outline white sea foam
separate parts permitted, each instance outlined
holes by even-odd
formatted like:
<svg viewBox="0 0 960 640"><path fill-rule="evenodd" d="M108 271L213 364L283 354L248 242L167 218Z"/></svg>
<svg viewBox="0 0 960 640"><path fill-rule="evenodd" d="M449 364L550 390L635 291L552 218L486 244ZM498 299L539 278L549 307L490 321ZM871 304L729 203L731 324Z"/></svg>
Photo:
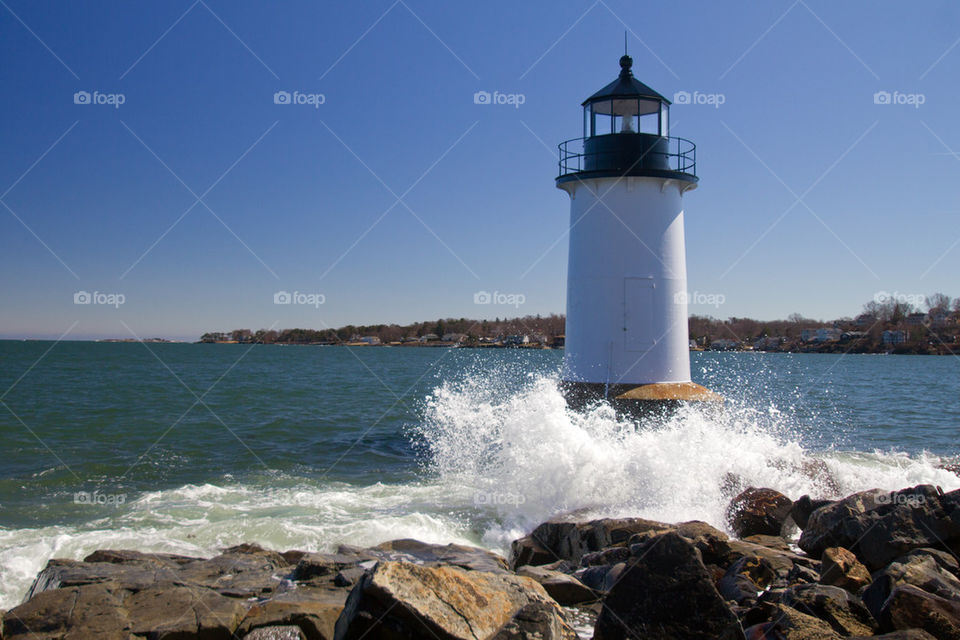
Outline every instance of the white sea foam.
<svg viewBox="0 0 960 640"><path fill-rule="evenodd" d="M881 452L808 451L799 443L806 427L772 408L758 409L731 404L718 415L686 409L665 421L640 425L617 420L607 406L583 413L568 412L553 378L532 376L521 392L509 391L489 372L439 387L424 403L421 422L411 428L411 437L424 448L423 470L419 482L362 486L286 478L283 483L250 485L227 479L220 485L191 485L143 494L116 508L115 514L80 526L0 530L0 609L16 605L47 560L53 557L81 558L98 548L123 548L208 556L225 547L247 541L278 549L332 550L339 543L366 545L408 536L429 542L479 544L506 553L510 542L540 522L561 513L580 510L583 517L636 515L671 522L698 519L725 528L724 511L732 493L747 485L773 487L794 498L806 493L828 498L874 487L893 489L924 483L937 484L948 490L960 488L960 478L939 468L937 456Z"/></svg>

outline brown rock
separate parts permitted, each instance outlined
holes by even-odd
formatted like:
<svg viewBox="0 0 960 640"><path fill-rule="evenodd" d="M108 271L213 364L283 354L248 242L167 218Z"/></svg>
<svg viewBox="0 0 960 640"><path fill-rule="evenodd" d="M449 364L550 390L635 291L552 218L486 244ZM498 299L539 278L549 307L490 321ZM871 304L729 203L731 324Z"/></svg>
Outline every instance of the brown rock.
<svg viewBox="0 0 960 640"><path fill-rule="evenodd" d="M150 588L129 596L124 603L130 615L132 633L160 640L178 638L189 638L199 640L209 640L230 639L238 627L246 612L245 608L238 600L221 595L215 591L206 588L168 585Z"/></svg>
<svg viewBox="0 0 960 640"><path fill-rule="evenodd" d="M732 500L727 510L727 517L733 531L741 538L758 534L773 536L780 536L789 513L793 502L781 493L769 488L757 488L751 487L742 492Z"/></svg>
<svg viewBox="0 0 960 640"><path fill-rule="evenodd" d="M560 604L565 606L594 601L600 599L600 594L596 593L574 577L558 571L549 570L542 567L524 566L516 570L517 575L532 578L542 585L548 594Z"/></svg>
<svg viewBox="0 0 960 640"><path fill-rule="evenodd" d="M864 565L858 561L853 553L842 547L830 547L825 550L821 559L821 572L820 583L840 587L855 594L863 587L871 582L871 575Z"/></svg>
<svg viewBox="0 0 960 640"><path fill-rule="evenodd" d="M886 631L912 629L923 629L940 640L960 640L960 602L939 597L912 585L902 585L895 588L884 605L880 618L882 630Z"/></svg>
<svg viewBox="0 0 960 640"><path fill-rule="evenodd" d="M343 609L347 594L344 590L328 590L305 587L252 606L238 628L237 635L241 637L261 627L280 626L291 626L299 628L306 640L332 640L336 622Z"/></svg>
<svg viewBox="0 0 960 640"><path fill-rule="evenodd" d="M807 584L789 588L781 595L780 602L802 613L810 615L826 622L838 633L843 636L858 635L870 635L877 631L878 625L871 614L858 597L839 587L819 584Z"/></svg>
<svg viewBox="0 0 960 640"><path fill-rule="evenodd" d="M829 624L812 616L800 612L788 606L780 604L774 607L773 618L770 622L754 625L745 630L746 640L771 640L775 639L796 640L838 640L842 637L833 630Z"/></svg>
<svg viewBox="0 0 960 640"><path fill-rule="evenodd" d="M405 562L381 562L352 590L336 628L336 640L355 640L361 637L371 640L402 637L434 637L438 640L485 640L495 635L528 605L546 605L537 609L550 615L539 615L538 630L546 636L552 633L549 629L563 629L562 638L576 639L574 632L566 626L561 610L538 583L532 579L508 574L473 571L455 567L428 567ZM527 626L534 621L526 620Z"/></svg>
<svg viewBox="0 0 960 640"><path fill-rule="evenodd" d="M90 638L109 640L131 640L130 622L122 605L122 597L111 584L93 584L45 591L28 601L6 613L3 619L4 638L8 640L84 640Z"/></svg>

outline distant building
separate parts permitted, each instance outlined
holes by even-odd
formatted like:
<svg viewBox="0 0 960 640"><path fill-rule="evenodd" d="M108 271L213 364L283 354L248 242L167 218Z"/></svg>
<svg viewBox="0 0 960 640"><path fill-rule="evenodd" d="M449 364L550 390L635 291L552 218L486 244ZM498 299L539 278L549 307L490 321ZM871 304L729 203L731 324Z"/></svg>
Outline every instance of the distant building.
<svg viewBox="0 0 960 640"><path fill-rule="evenodd" d="M873 326L877 321L877 317L872 314L863 313L865 314L858 315L855 319L856 326L863 327L868 327Z"/></svg>
<svg viewBox="0 0 960 640"><path fill-rule="evenodd" d="M782 343L785 342L785 338L777 336L766 336L760 338L754 342L753 346L755 350L770 350L779 348Z"/></svg>
<svg viewBox="0 0 960 640"><path fill-rule="evenodd" d="M936 312L930 315L929 322L930 320L930 326L937 328L942 328L950 325L953 323L953 319L949 313L941 311L940 312Z"/></svg>
<svg viewBox="0 0 960 640"><path fill-rule="evenodd" d="M733 350L737 348L739 344L737 341L729 339L718 339L711 342L710 349L716 351L722 351Z"/></svg>
<svg viewBox="0 0 960 640"><path fill-rule="evenodd" d="M447 342L454 342L459 343L466 339L466 335L459 333L447 333L442 336L442 341Z"/></svg>
<svg viewBox="0 0 960 640"><path fill-rule="evenodd" d="M841 341L848 341L860 339L867 337L869 333L862 331L848 331L843 333L841 337Z"/></svg>
<svg viewBox="0 0 960 640"><path fill-rule="evenodd" d="M550 346L554 348L561 348L565 347L565 333L560 335L554 336Z"/></svg>
<svg viewBox="0 0 960 640"><path fill-rule="evenodd" d="M507 346L517 346L527 344L530 342L529 336L525 335L513 335L505 337L504 344Z"/></svg>
<svg viewBox="0 0 960 640"><path fill-rule="evenodd" d="M882 343L885 345L899 345L905 343L908 335L905 331L899 330L885 330L882 335Z"/></svg>
<svg viewBox="0 0 960 640"><path fill-rule="evenodd" d="M364 336L359 339L359 343L360 342L370 345L379 345L381 342L380 338L376 336Z"/></svg>
<svg viewBox="0 0 960 640"><path fill-rule="evenodd" d="M432 333L428 333L420 338L420 342L424 342L437 341L440 339L437 335Z"/></svg>
<svg viewBox="0 0 960 640"><path fill-rule="evenodd" d="M909 326L921 326L925 324L927 319L927 314L920 312L912 313L907 316L905 320L905 324Z"/></svg>
<svg viewBox="0 0 960 640"><path fill-rule="evenodd" d="M837 328L810 328L802 330L801 335L802 342L815 342L819 343L840 341L843 332Z"/></svg>

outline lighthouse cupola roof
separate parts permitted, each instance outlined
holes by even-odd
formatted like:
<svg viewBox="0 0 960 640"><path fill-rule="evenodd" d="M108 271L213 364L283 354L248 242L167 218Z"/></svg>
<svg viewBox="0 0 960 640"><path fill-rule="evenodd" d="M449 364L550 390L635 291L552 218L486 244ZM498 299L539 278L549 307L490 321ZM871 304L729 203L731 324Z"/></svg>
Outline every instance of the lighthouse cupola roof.
<svg viewBox="0 0 960 640"><path fill-rule="evenodd" d="M619 77L592 95L583 102L583 106L596 102L608 101L615 98L634 99L644 99L659 103L671 104L669 100L633 76L632 69L633 61L630 56L624 55L619 59L621 69ZM656 112L653 108L649 113Z"/></svg>

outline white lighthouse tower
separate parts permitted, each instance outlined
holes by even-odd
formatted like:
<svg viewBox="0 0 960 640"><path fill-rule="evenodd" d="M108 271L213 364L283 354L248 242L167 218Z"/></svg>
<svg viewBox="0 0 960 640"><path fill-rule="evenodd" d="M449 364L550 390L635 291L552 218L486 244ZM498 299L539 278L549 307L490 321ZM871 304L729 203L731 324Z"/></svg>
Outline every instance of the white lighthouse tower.
<svg viewBox="0 0 960 640"><path fill-rule="evenodd" d="M620 60L621 71L618 78L584 101L583 137L561 143L557 187L567 192L571 200L566 328L563 388L570 405L577 408L601 398L618 406L633 408L720 399L716 394L691 382L688 338L683 196L697 186L694 143L667 135L670 101L632 76L632 59L625 54Z"/></svg>

